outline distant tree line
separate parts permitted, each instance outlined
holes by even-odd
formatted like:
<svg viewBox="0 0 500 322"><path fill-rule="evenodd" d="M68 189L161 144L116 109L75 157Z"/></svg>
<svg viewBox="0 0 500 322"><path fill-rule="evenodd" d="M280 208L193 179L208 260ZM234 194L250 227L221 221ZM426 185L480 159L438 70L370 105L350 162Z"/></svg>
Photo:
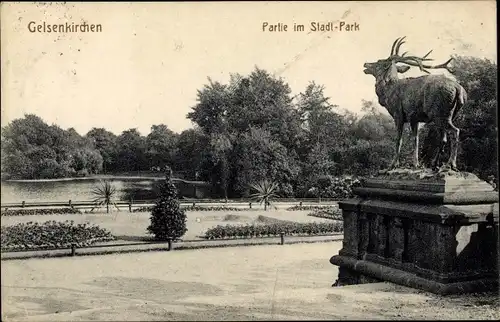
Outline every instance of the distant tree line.
<svg viewBox="0 0 500 322"><path fill-rule="evenodd" d="M359 116L341 109L324 96L324 87L311 82L304 91L293 97L286 81L256 67L249 75L232 74L227 85L210 80L197 94L197 103L187 117L195 124L194 128L176 134L163 124L153 125L149 134L143 137L136 129L126 130L117 136L103 128L94 128L82 137L74 129L64 130L55 125L49 125L35 115L26 115L2 128L2 177L7 178L53 178L136 171L147 171L169 165L177 176L187 179L210 181L220 194L229 198L249 195L250 184L266 179L278 183L278 194L284 197L307 196L327 178L346 175L367 175L388 166L393 155L395 131L393 120L381 107L371 101L361 101L363 114ZM497 65L489 60L470 57L456 57L454 75L467 91L469 99L457 123L462 130L459 163L463 170L474 172L484 179L491 175L498 179L497 153L496 90ZM412 145L406 128L402 153L404 162L410 165ZM430 128L425 128L421 132L423 142Z"/></svg>

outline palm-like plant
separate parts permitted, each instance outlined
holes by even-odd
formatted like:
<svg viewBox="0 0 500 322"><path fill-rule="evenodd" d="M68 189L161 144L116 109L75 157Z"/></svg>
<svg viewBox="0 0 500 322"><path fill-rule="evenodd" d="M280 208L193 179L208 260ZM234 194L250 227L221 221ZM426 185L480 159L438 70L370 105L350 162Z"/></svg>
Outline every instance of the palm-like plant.
<svg viewBox="0 0 500 322"><path fill-rule="evenodd" d="M254 184L250 184L250 187L257 191L250 195L251 198L257 200L261 205L264 201L264 210L267 210L267 206L271 204L271 200L278 197L276 193L277 187L278 189L278 184L274 182L269 182L268 180L264 180Z"/></svg>
<svg viewBox="0 0 500 322"><path fill-rule="evenodd" d="M105 180L104 181L100 181L100 183L94 187L91 192L95 197L92 201L97 205L90 210L93 211L97 207L106 206L106 212L109 213L109 209L110 205L114 205L119 211L119 209L114 200L117 190L109 181Z"/></svg>

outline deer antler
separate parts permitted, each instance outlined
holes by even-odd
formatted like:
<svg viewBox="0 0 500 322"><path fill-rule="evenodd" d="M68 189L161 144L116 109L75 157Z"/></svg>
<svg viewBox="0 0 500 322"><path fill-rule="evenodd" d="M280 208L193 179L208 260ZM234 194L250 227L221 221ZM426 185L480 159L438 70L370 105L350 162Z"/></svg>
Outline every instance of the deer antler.
<svg viewBox="0 0 500 322"><path fill-rule="evenodd" d="M413 66L419 67L420 70L426 73L430 72L426 69L438 69L443 68L447 70L447 71L451 73L451 71L448 65L453 59L454 58L451 58L444 63L437 65L427 65L422 62L427 61L434 60L432 59L425 58L427 55L423 57L422 58L414 56L403 57L399 57L396 61L397 62L403 63L408 65Z"/></svg>
<svg viewBox="0 0 500 322"><path fill-rule="evenodd" d="M392 46L391 51L390 57L394 56L398 56L399 49L402 44L406 42L403 40L407 37L406 36L402 36L404 37L397 38L395 42L394 42Z"/></svg>
<svg viewBox="0 0 500 322"><path fill-rule="evenodd" d="M454 59L452 58L445 62L445 63L433 66L423 64L424 61L431 61L434 59L427 58L433 50L430 50L427 54L422 57L414 56L404 56L408 53L406 52L399 56L399 50L402 44L406 42L403 40L407 37L405 36L397 39L393 44L391 50L391 54L390 58L397 62L403 63L408 65L413 66L419 67L420 70L426 73L430 72L426 69L438 69L443 68L447 70L447 71L451 73L450 69L447 65Z"/></svg>

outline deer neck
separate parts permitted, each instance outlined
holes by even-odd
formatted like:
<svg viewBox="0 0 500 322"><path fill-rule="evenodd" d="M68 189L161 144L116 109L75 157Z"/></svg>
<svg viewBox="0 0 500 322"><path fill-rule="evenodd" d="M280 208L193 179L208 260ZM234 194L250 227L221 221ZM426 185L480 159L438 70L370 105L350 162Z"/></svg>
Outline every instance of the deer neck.
<svg viewBox="0 0 500 322"><path fill-rule="evenodd" d="M375 86L375 91L378 97L379 104L385 107L390 114L394 117L398 107L390 103L392 102L391 98L398 84L399 79L395 76L390 75L390 76L383 78L377 80Z"/></svg>

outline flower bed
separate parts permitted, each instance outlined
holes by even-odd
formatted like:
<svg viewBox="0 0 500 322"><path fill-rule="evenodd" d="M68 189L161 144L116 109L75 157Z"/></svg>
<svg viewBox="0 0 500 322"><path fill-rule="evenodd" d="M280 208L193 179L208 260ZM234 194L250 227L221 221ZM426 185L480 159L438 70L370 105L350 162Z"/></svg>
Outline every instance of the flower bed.
<svg viewBox="0 0 500 322"><path fill-rule="evenodd" d="M196 206L189 205L191 206L181 206L181 209L183 209L186 211L243 211L252 210L249 208L241 208L222 206ZM148 207L143 207L137 208L132 210L132 212L151 212L152 208L153 207L146 206Z"/></svg>
<svg viewBox="0 0 500 322"><path fill-rule="evenodd" d="M342 213L342 212L339 208L330 206L331 207L324 207L320 209L316 209L312 212L307 215L309 216L323 218L342 221L343 220Z"/></svg>
<svg viewBox="0 0 500 322"><path fill-rule="evenodd" d="M204 238L209 239L247 238L266 237L272 237L279 236L282 231L286 235L299 236L323 235L343 231L343 224L335 222L329 223L301 223L283 222L281 223L274 223L258 225L219 225L206 231Z"/></svg>
<svg viewBox="0 0 500 322"><path fill-rule="evenodd" d="M78 210L73 208L68 207L66 208L60 208L38 209L22 209L2 210L1 212L1 216L19 216L35 215L39 215L70 214L81 214L81 211Z"/></svg>
<svg viewBox="0 0 500 322"><path fill-rule="evenodd" d="M297 206L293 206L286 209L288 211L304 211L323 209L330 208L331 206L326 205L328 206L322 205L324 206L307 205L303 206L299 205L295 205Z"/></svg>
<svg viewBox="0 0 500 322"><path fill-rule="evenodd" d="M58 222L54 221L49 221L42 223L32 222L16 224L18 225L2 227L1 232L1 251L25 250L52 249L67 248L73 244L77 247L85 247L97 242L114 240L115 238L111 233L95 225L83 224L75 225L73 221Z"/></svg>
<svg viewBox="0 0 500 322"><path fill-rule="evenodd" d="M151 206L144 206L146 207L141 207L133 209L132 212L151 212L153 207Z"/></svg>

